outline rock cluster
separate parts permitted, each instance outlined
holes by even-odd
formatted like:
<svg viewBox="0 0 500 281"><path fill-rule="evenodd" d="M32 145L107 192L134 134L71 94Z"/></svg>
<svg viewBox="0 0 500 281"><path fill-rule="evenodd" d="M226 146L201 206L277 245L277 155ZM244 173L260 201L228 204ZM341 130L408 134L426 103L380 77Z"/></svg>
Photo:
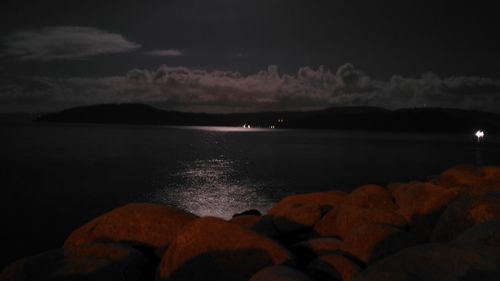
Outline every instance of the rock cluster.
<svg viewBox="0 0 500 281"><path fill-rule="evenodd" d="M29 281L36 280L162 280L303 281L326 280L353 281L399 280L403 281L434 280L500 280L500 167L473 167L459 166L446 171L431 181L392 184L386 187L375 185L362 186L349 193L333 191L288 196L277 203L265 214L252 210L235 215L230 221L212 217L200 217L172 207L152 204L130 204L106 213L75 230L67 239L61 248L13 262L1 272L0 281L9 280Z"/></svg>

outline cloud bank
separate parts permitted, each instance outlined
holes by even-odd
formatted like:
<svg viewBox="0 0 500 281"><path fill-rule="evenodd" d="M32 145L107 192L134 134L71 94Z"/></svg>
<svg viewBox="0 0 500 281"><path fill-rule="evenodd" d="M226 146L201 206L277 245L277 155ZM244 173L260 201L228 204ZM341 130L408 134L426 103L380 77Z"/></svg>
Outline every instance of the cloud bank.
<svg viewBox="0 0 500 281"><path fill-rule="evenodd" d="M130 41L120 34L112 33L95 28L74 26L60 26L58 27L49 27L34 31L20 31L12 34L4 38L4 54L18 57L22 60L29 61L40 61L45 62L50 61L79 59L87 57L105 54L123 53L134 51L142 46Z"/></svg>
<svg viewBox="0 0 500 281"><path fill-rule="evenodd" d="M281 74L275 65L255 73L244 75L238 72L200 69L183 67L162 66L155 70L134 69L122 76L95 78L74 78L60 79L44 77L32 78L21 78L3 77L0 83L0 109L11 108L30 108L30 106L41 108L61 108L80 105L100 103L133 102L148 103L162 108L193 111L220 112L232 112L274 110L294 110L317 109L333 106L379 106L387 108L428 107L447 107L493 111L498 112L500 108L500 80L474 76L466 76L442 78L432 73L424 73L420 77L410 78L395 75L387 80L374 80L364 72L347 63L341 66L335 71L322 67L317 68L303 67L293 74Z"/></svg>
<svg viewBox="0 0 500 281"><path fill-rule="evenodd" d="M154 50L146 52L144 53L147 55L153 56L168 57L173 57L182 56L183 54L180 50L174 49L168 49L164 50Z"/></svg>

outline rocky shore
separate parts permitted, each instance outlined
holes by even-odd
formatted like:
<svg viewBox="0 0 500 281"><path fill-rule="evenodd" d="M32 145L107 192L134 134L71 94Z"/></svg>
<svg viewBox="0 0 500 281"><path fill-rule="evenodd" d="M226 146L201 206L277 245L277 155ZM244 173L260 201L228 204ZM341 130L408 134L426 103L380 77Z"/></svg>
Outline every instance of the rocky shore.
<svg viewBox="0 0 500 281"><path fill-rule="evenodd" d="M143 203L130 204L105 213L77 229L65 240L61 248L15 261L2 270L0 280L32 281L37 280L150 280L311 281L318 280L367 281L390 280L398 281L435 280L500 280L500 167L478 167L458 166L445 171L437 178L424 182L395 183L387 186L364 185L349 193L339 191L321 192L288 196L277 203L264 215L254 209L235 215L229 220L211 217L198 217L182 210L167 206Z"/></svg>

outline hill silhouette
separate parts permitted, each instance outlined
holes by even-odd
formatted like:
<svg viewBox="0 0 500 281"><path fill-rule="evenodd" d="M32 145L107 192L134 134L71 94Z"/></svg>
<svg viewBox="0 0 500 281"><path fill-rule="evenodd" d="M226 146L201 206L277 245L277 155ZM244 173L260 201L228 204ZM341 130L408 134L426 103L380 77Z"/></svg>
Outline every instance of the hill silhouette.
<svg viewBox="0 0 500 281"><path fill-rule="evenodd" d="M82 123L146 124L151 125L200 126L240 126L247 124L253 127L263 127L313 129L358 130L379 131L424 132L459 132L470 133L479 128L490 132L500 132L500 115L486 112L445 108L421 108L390 110L376 107L335 107L322 110L243 113L220 114L216 113L193 113L163 110L144 104L126 103L128 104L107 104L77 107L39 116L35 121Z"/></svg>

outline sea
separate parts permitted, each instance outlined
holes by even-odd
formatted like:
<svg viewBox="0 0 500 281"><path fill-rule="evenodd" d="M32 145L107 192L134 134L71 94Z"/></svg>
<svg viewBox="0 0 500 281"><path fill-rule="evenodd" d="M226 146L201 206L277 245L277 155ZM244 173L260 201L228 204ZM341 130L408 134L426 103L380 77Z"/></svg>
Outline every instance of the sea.
<svg viewBox="0 0 500 281"><path fill-rule="evenodd" d="M500 165L500 137L487 134L479 143L474 134L437 134L253 128L227 127L183 127L94 124L61 124L22 122L0 123L0 183L2 194L0 198L2 244L1 267L18 258L59 247L71 231L102 213L131 202L153 202L181 208L201 216L215 216L227 219L236 213L255 208L263 212L286 195L318 191L337 190L349 191L363 184L386 184L415 180L429 180L454 165Z"/></svg>

